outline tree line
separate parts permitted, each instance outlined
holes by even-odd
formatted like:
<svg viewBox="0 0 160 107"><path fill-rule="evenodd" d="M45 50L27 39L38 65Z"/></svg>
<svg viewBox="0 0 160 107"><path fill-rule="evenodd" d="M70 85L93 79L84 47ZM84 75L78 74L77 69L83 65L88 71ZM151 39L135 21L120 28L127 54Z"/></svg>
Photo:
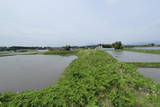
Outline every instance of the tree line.
<svg viewBox="0 0 160 107"><path fill-rule="evenodd" d="M11 51L24 50L41 50L48 49L48 47L32 47L18 46L13 46L9 47L0 47L0 51Z"/></svg>

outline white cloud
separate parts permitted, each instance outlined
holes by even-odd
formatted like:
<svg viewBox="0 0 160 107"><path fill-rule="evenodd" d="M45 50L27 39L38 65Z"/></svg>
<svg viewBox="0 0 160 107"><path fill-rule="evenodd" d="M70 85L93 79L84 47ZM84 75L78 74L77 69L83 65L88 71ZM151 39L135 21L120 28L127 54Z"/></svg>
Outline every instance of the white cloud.
<svg viewBox="0 0 160 107"><path fill-rule="evenodd" d="M0 0L0 41L1 39L0 45L26 45L33 46L31 45L56 46L62 46L67 44L74 45L94 44L99 43L109 43L113 42L117 40L121 40L125 42L134 42L146 40L146 41L150 41L155 39L159 39L160 31L160 16L159 12L160 8L158 4L160 4L160 0L155 0L154 2L150 0L104 0L100 1L96 0L50 0L28 0L24 2L24 0L14 0L12 3L11 0Z"/></svg>

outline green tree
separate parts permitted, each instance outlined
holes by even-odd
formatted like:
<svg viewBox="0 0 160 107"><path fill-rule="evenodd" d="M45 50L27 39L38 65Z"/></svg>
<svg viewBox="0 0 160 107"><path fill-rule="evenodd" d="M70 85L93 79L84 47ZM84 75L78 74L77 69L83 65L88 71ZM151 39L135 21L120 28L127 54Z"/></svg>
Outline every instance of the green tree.
<svg viewBox="0 0 160 107"><path fill-rule="evenodd" d="M64 48L65 50L70 51L71 50L71 46L70 45L66 45Z"/></svg>
<svg viewBox="0 0 160 107"><path fill-rule="evenodd" d="M149 44L149 46L156 46L154 45L156 44L153 43Z"/></svg>
<svg viewBox="0 0 160 107"><path fill-rule="evenodd" d="M123 46L121 41L118 41L114 43L113 42L112 47L117 50L118 49L123 49Z"/></svg>

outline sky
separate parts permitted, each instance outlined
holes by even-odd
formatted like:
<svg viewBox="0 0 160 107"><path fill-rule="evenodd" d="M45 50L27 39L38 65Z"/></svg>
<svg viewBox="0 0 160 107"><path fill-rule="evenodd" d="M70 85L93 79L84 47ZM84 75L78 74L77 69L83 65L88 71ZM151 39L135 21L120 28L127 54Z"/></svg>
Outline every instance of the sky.
<svg viewBox="0 0 160 107"><path fill-rule="evenodd" d="M160 0L0 0L0 46L54 46L77 45L89 45L103 43L111 43L117 41L121 41L125 44L138 42L153 41L160 41Z"/></svg>

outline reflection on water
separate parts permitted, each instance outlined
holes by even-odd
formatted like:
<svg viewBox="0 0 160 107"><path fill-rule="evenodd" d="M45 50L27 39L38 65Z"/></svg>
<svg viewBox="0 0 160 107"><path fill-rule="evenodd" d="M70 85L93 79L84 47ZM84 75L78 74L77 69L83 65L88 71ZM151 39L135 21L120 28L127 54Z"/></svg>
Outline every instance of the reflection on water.
<svg viewBox="0 0 160 107"><path fill-rule="evenodd" d="M147 77L149 77L159 82L160 82L160 68L138 68L138 71L143 74Z"/></svg>
<svg viewBox="0 0 160 107"><path fill-rule="evenodd" d="M150 54L142 53L135 52L121 51L107 51L107 52L120 61L125 62L160 62L160 55L156 54L158 55L154 54Z"/></svg>
<svg viewBox="0 0 160 107"><path fill-rule="evenodd" d="M65 57L53 55L17 55L19 56L0 57L0 92L9 91L17 92L25 90L36 89L40 89L44 87L46 87L55 83L59 78L61 74L68 65L76 58L75 56Z"/></svg>

